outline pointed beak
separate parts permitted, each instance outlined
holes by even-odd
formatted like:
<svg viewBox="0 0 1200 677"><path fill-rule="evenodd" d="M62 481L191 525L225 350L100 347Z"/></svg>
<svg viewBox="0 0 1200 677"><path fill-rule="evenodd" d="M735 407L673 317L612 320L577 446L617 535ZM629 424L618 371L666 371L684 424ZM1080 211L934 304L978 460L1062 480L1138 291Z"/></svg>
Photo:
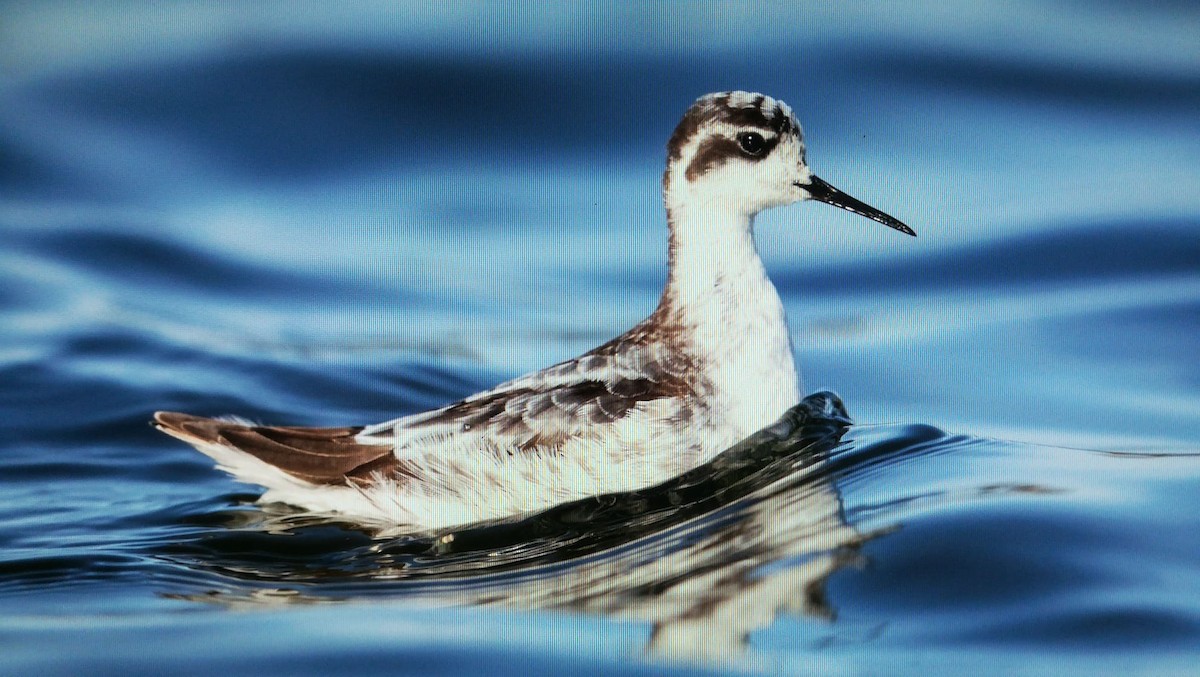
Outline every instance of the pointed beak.
<svg viewBox="0 0 1200 677"><path fill-rule="evenodd" d="M912 229L897 219L873 207L862 202L834 187L813 174L810 184L796 183L796 185L809 193L812 199L829 204L866 217L912 236L917 235Z"/></svg>

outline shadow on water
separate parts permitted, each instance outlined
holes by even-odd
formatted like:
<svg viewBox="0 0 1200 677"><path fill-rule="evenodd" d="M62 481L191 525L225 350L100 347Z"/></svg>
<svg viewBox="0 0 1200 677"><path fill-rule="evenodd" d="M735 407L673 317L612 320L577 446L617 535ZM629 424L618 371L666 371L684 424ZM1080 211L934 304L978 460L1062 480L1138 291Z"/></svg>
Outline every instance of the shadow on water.
<svg viewBox="0 0 1200 677"><path fill-rule="evenodd" d="M238 607L402 596L435 604L494 605L590 612L649 622L654 626L647 649L653 655L726 658L745 649L750 632L769 626L781 611L831 619L835 612L825 598L823 583L834 571L857 560L857 548L871 536L846 523L831 473L846 464L829 460L847 451L843 438L851 421L837 395L817 392L776 422L700 467L654 487L563 504L531 516L450 531L382 539L335 524L276 509L217 515L233 528L162 548L156 555L206 574L214 588L198 592L167 592L172 597Z"/></svg>

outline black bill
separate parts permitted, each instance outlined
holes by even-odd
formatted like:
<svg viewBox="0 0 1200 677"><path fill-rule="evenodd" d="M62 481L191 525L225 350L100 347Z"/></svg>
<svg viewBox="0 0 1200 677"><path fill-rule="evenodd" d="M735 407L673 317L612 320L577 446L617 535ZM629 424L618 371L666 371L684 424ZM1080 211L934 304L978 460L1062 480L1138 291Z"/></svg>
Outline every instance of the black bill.
<svg viewBox="0 0 1200 677"><path fill-rule="evenodd" d="M917 235L912 229L897 219L850 196L814 175L810 184L795 184L807 191L813 199L829 204L866 217L912 236Z"/></svg>

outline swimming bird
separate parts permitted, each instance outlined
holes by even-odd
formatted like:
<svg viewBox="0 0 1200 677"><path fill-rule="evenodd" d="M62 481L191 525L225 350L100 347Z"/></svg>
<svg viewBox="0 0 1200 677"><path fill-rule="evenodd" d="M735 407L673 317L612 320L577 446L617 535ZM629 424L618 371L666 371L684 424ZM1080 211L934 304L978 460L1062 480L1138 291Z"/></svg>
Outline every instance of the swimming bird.
<svg viewBox="0 0 1200 677"><path fill-rule="evenodd" d="M424 531L505 517L592 495L631 490L656 484L694 467L769 424L801 400L801 389L782 303L758 255L753 238L754 218L762 210L807 200L825 202L915 236L904 223L840 191L813 174L808 165L801 128L788 105L763 94L735 91L704 95L690 106L670 137L662 186L669 230L668 278L658 305L648 317L623 334L583 354L442 407L367 426L312 428L258 425L245 421L157 411L153 426L196 447L241 481L266 487L260 502L279 502L393 530Z"/></svg>

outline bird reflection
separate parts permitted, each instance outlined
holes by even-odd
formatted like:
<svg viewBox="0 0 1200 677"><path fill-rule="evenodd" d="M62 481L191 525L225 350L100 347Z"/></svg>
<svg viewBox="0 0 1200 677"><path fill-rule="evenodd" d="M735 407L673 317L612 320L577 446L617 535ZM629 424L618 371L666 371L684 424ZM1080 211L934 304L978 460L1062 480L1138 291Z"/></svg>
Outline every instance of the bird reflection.
<svg viewBox="0 0 1200 677"><path fill-rule="evenodd" d="M834 571L857 560L857 549L868 537L846 523L827 459L838 448L851 422L840 400L831 393L815 393L784 415L779 421L695 469L656 487L567 503L532 516L441 533L390 537L353 531L307 515L267 510L235 511L243 523L170 550L165 556L206 572L219 590L166 593L173 597L220 603L235 607L397 597L451 605L489 605L593 613L652 624L645 651L658 656L721 660L744 653L752 632L769 626L781 612L831 619L835 612L825 598L824 583Z"/></svg>

